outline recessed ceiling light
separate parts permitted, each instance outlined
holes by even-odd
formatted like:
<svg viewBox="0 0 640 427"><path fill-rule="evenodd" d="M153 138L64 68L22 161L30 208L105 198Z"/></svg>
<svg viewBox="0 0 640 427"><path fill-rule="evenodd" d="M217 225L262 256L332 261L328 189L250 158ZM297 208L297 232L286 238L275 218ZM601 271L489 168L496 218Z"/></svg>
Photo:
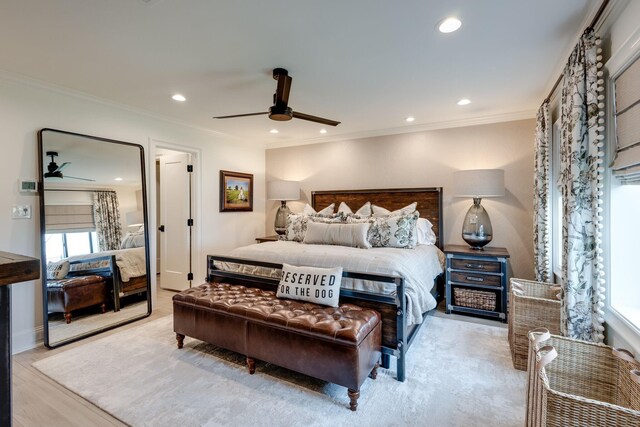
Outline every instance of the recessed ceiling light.
<svg viewBox="0 0 640 427"><path fill-rule="evenodd" d="M405 119L406 122L411 122L415 121L415 117L411 116L407 117Z"/></svg>
<svg viewBox="0 0 640 427"><path fill-rule="evenodd" d="M457 102L457 106L458 105L462 106L470 104L472 102L469 99L465 98L463 98Z"/></svg>
<svg viewBox="0 0 640 427"><path fill-rule="evenodd" d="M440 22L438 26L438 30L443 33L449 33L453 32L457 30L461 27L462 24L460 20L454 17L449 17Z"/></svg>
<svg viewBox="0 0 640 427"><path fill-rule="evenodd" d="M326 134L327 132L327 130L325 129L321 129L320 132L322 134Z"/></svg>
<svg viewBox="0 0 640 427"><path fill-rule="evenodd" d="M123 181L123 178L119 177L115 178L115 181Z"/></svg>
<svg viewBox="0 0 640 427"><path fill-rule="evenodd" d="M174 94L172 97L173 100L177 101L182 102L186 101L186 99L183 95L179 94Z"/></svg>
<svg viewBox="0 0 640 427"><path fill-rule="evenodd" d="M271 129L269 132L273 134L276 134L280 132L276 129Z"/></svg>

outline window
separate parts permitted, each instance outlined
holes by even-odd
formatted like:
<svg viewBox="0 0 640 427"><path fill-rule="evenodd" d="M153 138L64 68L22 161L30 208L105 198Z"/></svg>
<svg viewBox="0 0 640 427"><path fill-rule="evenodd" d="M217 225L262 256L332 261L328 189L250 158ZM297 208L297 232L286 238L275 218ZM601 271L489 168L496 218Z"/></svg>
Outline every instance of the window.
<svg viewBox="0 0 640 427"><path fill-rule="evenodd" d="M638 275L640 271L638 248L640 241L640 61L637 57L626 67L622 67L613 78L613 99L609 101L613 108L610 120L610 140L614 142L615 151L610 169L611 173L609 190L610 200L610 228L609 290L609 305L613 313L620 317L635 330L635 334L640 334L640 299L638 292Z"/></svg>
<svg viewBox="0 0 640 427"><path fill-rule="evenodd" d="M71 256L99 252L98 245L97 235L95 231L85 231L81 232L57 233L47 233L45 237L46 250L47 258L46 262L56 262L64 258Z"/></svg>

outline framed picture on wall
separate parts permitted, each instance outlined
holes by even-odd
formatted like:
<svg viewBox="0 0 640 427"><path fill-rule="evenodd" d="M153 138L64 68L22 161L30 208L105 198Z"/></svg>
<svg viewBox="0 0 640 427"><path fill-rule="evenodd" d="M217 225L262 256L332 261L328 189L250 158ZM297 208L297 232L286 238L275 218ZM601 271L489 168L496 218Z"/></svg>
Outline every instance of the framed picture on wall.
<svg viewBox="0 0 640 427"><path fill-rule="evenodd" d="M253 211L253 175L251 174L220 170L220 212L247 211Z"/></svg>

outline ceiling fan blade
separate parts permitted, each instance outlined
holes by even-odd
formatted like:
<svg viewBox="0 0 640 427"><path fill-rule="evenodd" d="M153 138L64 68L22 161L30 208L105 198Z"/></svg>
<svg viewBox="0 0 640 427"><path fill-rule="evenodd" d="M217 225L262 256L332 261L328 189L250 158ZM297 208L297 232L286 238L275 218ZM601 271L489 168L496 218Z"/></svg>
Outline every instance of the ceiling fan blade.
<svg viewBox="0 0 640 427"><path fill-rule="evenodd" d="M278 80L276 93L275 100L274 104L283 104L286 106L288 103L292 79L289 75L279 75Z"/></svg>
<svg viewBox="0 0 640 427"><path fill-rule="evenodd" d="M222 116L212 117L215 119L224 119L229 118L244 117L248 116L265 115L269 113L267 112L261 112L257 113L253 113L243 114L234 115Z"/></svg>
<svg viewBox="0 0 640 427"><path fill-rule="evenodd" d="M64 178L68 178L73 179L86 181L95 182L95 179L91 179L76 177L65 175L64 174Z"/></svg>
<svg viewBox="0 0 640 427"><path fill-rule="evenodd" d="M331 120L323 118L302 113L294 111L292 113L292 117L294 118L315 122L332 126L336 126L340 124L341 122Z"/></svg>
<svg viewBox="0 0 640 427"><path fill-rule="evenodd" d="M55 172L59 172L63 170L65 168L71 164L70 162L64 162L64 163L57 167L57 170L56 168Z"/></svg>

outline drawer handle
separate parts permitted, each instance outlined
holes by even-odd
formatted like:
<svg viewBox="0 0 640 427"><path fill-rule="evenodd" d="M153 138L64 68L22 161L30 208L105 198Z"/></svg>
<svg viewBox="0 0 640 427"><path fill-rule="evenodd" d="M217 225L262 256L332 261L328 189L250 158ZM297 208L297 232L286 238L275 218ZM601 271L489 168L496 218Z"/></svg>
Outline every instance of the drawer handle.
<svg viewBox="0 0 640 427"><path fill-rule="evenodd" d="M482 269L484 269L484 265L480 264L473 264L467 263L466 265L465 263L465 268Z"/></svg>
<svg viewBox="0 0 640 427"><path fill-rule="evenodd" d="M478 282L483 282L484 280L484 278L478 277L472 277L468 276L467 275L466 280Z"/></svg>

